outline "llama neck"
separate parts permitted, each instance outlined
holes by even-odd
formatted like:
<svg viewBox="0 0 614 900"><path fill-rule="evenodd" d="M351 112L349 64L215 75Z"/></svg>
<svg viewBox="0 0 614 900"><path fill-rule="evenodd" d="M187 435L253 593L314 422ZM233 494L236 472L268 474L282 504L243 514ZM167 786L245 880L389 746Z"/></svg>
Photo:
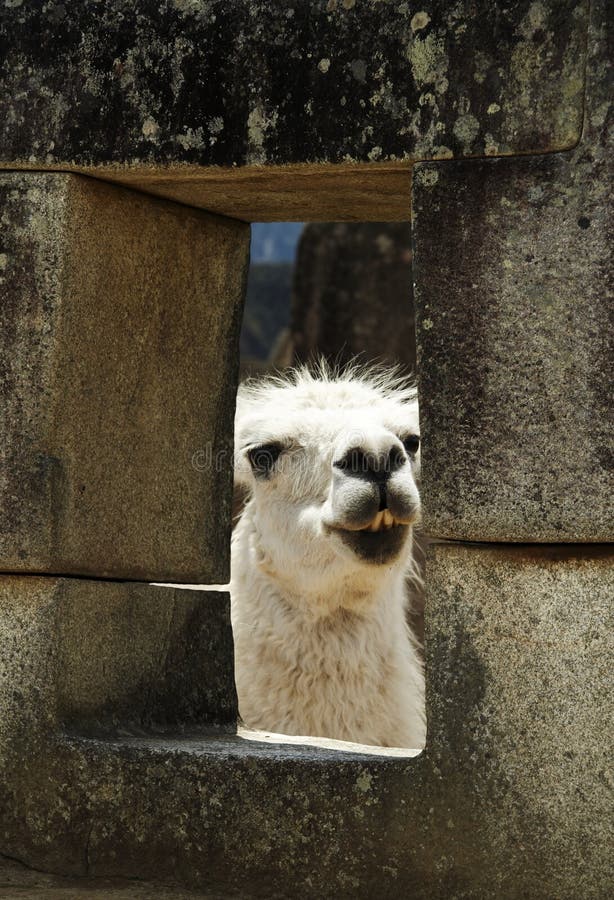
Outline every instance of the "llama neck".
<svg viewBox="0 0 614 900"><path fill-rule="evenodd" d="M338 571L325 563L310 570L285 564L275 559L275 554L267 549L251 511L246 509L233 537L237 552L233 554L241 568L233 572L233 582L243 581L252 594L258 594L299 620L312 624L345 615L357 616L371 620L389 614L391 610L403 610L405 603L405 566L402 562L390 567L349 566ZM243 552L248 547L249 553Z"/></svg>

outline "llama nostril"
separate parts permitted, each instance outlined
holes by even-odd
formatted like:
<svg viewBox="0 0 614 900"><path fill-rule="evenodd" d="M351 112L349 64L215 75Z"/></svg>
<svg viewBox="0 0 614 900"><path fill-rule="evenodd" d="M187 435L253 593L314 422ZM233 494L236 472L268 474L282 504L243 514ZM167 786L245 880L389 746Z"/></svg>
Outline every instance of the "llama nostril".
<svg viewBox="0 0 614 900"><path fill-rule="evenodd" d="M363 451L358 448L350 448L342 458L334 462L335 467L354 475L366 474L369 470L369 462Z"/></svg>
<svg viewBox="0 0 614 900"><path fill-rule="evenodd" d="M387 496L386 485L381 482L378 484L379 492L379 505L378 512L382 512L382 511L387 509Z"/></svg>
<svg viewBox="0 0 614 900"><path fill-rule="evenodd" d="M401 446L395 446L384 452L367 452L358 447L351 448L339 459L334 462L334 466L350 475L364 478L370 481L379 482L386 482L393 472L397 471L406 461L405 454Z"/></svg>

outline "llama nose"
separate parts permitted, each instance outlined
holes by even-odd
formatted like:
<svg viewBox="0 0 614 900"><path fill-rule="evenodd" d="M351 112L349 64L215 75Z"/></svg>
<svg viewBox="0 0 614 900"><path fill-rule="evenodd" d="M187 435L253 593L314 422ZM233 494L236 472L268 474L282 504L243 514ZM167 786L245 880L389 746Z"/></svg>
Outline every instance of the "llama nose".
<svg viewBox="0 0 614 900"><path fill-rule="evenodd" d="M374 451L359 447L350 447L339 459L334 462L334 466L349 475L380 484L380 492L381 502L385 504L385 490L384 485L391 475L405 463L406 459L402 446L395 443L382 450Z"/></svg>

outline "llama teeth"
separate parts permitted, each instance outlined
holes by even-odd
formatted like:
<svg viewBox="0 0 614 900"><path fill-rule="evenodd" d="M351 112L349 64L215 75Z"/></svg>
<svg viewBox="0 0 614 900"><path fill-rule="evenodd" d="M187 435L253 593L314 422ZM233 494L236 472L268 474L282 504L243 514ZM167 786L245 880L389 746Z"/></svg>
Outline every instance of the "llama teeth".
<svg viewBox="0 0 614 900"><path fill-rule="evenodd" d="M375 532L379 530L381 526L382 520L382 513L380 512L372 519L368 526L367 526L362 530L369 532Z"/></svg>
<svg viewBox="0 0 614 900"><path fill-rule="evenodd" d="M384 530L387 531L399 523L397 521L392 515L388 509L378 512L367 526L361 530L372 533Z"/></svg>

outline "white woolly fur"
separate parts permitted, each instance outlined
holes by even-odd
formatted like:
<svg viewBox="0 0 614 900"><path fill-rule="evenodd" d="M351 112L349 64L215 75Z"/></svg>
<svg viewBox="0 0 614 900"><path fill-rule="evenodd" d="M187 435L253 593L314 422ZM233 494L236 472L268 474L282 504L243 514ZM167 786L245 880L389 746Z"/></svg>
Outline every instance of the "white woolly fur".
<svg viewBox="0 0 614 900"><path fill-rule="evenodd" d="M251 493L233 536L231 587L236 676L240 713L247 727L281 733L320 736L366 744L421 748L425 743L424 681L420 655L407 625L408 577L413 574L412 529L419 516L419 497L416 485L420 453L405 452L403 439L419 433L415 388L395 371L354 365L339 372L321 364L242 386L238 396L235 435L235 474ZM356 446L374 455L394 451L398 467L387 484L395 519L397 550L385 561L363 559L349 541L389 540L387 534L366 536L360 516L372 518L373 485L340 469L338 460ZM272 445L283 448L265 476L258 477L248 459L253 448Z"/></svg>

